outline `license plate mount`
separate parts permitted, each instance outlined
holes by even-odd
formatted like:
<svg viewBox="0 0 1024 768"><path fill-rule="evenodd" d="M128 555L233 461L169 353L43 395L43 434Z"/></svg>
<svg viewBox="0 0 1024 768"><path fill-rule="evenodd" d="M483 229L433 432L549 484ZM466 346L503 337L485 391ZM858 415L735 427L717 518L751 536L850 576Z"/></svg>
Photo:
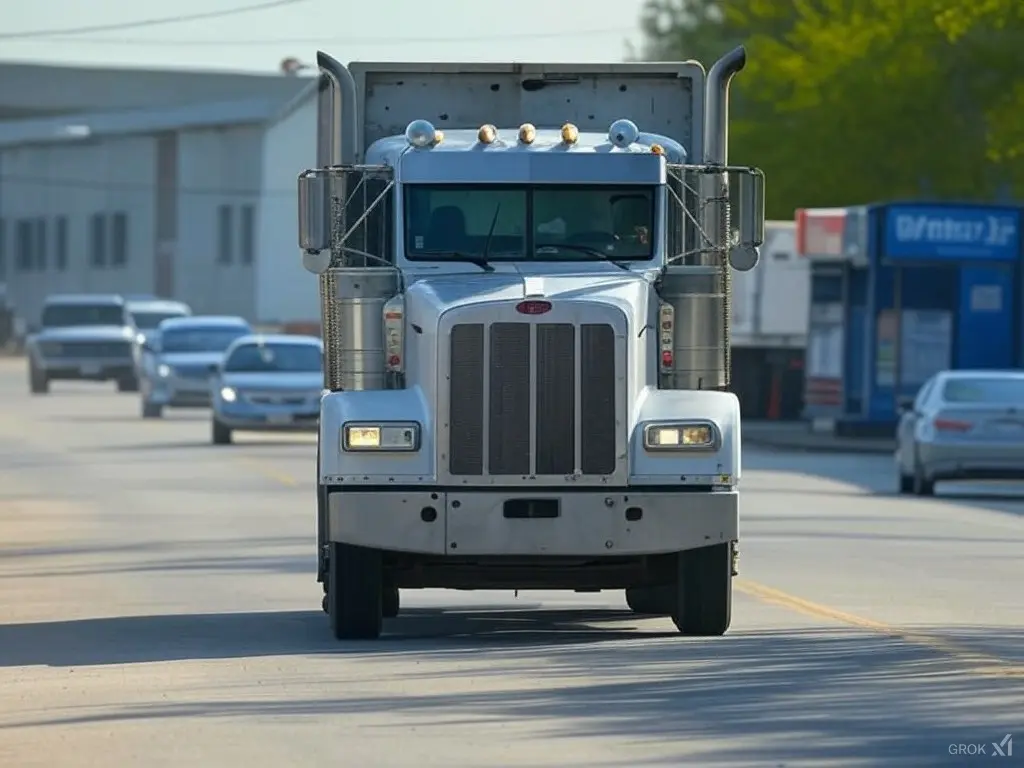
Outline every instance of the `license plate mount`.
<svg viewBox="0 0 1024 768"><path fill-rule="evenodd" d="M292 414L270 414L266 417L269 424L281 426L282 425L288 425L293 423L294 419Z"/></svg>
<svg viewBox="0 0 1024 768"><path fill-rule="evenodd" d="M80 374L84 376L95 376L99 374L101 370L101 366L97 363L82 363L79 368Z"/></svg>

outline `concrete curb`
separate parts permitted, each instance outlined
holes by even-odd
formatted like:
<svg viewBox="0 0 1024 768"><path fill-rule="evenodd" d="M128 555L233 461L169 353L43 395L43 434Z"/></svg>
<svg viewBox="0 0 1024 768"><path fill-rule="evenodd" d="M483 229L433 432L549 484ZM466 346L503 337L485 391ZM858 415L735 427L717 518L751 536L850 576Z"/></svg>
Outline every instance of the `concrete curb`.
<svg viewBox="0 0 1024 768"><path fill-rule="evenodd" d="M823 443L817 444L789 442L785 440L775 440L769 437L764 438L743 436L742 440L745 445L761 448L769 448L782 451L805 453L850 454L881 455L889 455L895 449L876 445L863 445L844 443Z"/></svg>

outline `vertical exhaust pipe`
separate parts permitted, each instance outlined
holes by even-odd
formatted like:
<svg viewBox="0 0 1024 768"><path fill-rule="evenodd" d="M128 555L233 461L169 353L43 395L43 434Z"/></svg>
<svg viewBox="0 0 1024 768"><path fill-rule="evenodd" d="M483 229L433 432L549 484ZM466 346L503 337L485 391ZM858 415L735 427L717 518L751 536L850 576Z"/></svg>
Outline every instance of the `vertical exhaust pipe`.
<svg viewBox="0 0 1024 768"><path fill-rule="evenodd" d="M317 62L319 70L317 125L317 165L321 168L355 163L357 159L357 136L356 89L354 80L347 67L325 53L317 51ZM321 332L324 348L324 386L331 391L341 390L344 372L341 356L342 323L341 310L338 301L338 269L345 264L341 239L345 229L346 219L344 205L346 195L344 175L331 181L330 195L330 231L331 251L329 267L320 274Z"/></svg>
<svg viewBox="0 0 1024 768"><path fill-rule="evenodd" d="M318 105L318 166L323 167L344 164L356 164L358 155L357 146L358 118L356 111L356 89L355 82L348 68L327 54L317 51L317 63L320 74L320 85Z"/></svg>
<svg viewBox="0 0 1024 768"><path fill-rule="evenodd" d="M706 205L702 224L709 240L708 247L710 261L719 269L719 290L722 296L722 331L720 358L722 365L720 381L724 382L727 390L731 379L731 273L729 262L731 231L728 178L724 173L705 175L702 180L702 196ZM711 68L706 79L704 138L704 165L723 166L728 163L729 91L732 79L746 65L746 49L740 45L721 58Z"/></svg>
<svg viewBox="0 0 1024 768"><path fill-rule="evenodd" d="M715 63L710 70L706 82L704 138L704 163L710 164L726 165L728 160L729 89L733 77L746 66L746 49L742 46L738 46Z"/></svg>

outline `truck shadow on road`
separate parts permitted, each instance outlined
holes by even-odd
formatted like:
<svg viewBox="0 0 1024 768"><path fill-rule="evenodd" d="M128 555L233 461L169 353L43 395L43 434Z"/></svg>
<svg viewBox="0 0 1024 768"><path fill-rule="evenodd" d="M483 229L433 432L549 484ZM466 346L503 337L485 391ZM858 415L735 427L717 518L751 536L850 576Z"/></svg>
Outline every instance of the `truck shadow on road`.
<svg viewBox="0 0 1024 768"><path fill-rule="evenodd" d="M385 621L385 634L379 641L340 643L330 637L328 618L322 611L254 612L112 617L52 622L0 625L0 667L44 665L66 667L207 659L231 659L286 655L331 654L367 654L375 656L398 654L465 651L482 648L525 648L679 636L665 623L638 617L626 610L530 610L408 608L398 618Z"/></svg>
<svg viewBox="0 0 1024 768"><path fill-rule="evenodd" d="M947 659L891 638L836 630L741 631L716 640L669 638L629 644L594 642L487 642L488 631L498 631L500 618L443 616L453 633L478 623L471 640L426 641L415 637L351 646L335 672L274 695L261 676L248 688L236 682L216 697L203 689L171 691L169 703L156 691L140 703L111 705L11 722L11 727L205 718L328 721L356 729L351 718L385 717L388 729L504 726L541 729L546 737L621 738L679 748L660 762L664 765L693 764L697 749L700 765L844 761L913 766L964 763L949 757L949 744L998 742L1011 728L1018 683L962 675ZM96 645L123 646L125 631L136 645L148 643L166 650L134 659L168 658L167 647L192 644L194 650L232 638L249 637L236 651L309 653L338 651L346 647L323 642L323 621L305 613L140 618L137 625L111 623L104 627L66 627L48 641L93 648L91 658L115 663L129 658ZM573 611L530 620L557 628ZM10 662L12 636L0 635L0 652ZM37 650L21 663L47 663L45 650ZM210 667L205 679L216 680L217 668ZM37 645L47 637L21 637ZM357 683L356 691L346 695L346 683Z"/></svg>

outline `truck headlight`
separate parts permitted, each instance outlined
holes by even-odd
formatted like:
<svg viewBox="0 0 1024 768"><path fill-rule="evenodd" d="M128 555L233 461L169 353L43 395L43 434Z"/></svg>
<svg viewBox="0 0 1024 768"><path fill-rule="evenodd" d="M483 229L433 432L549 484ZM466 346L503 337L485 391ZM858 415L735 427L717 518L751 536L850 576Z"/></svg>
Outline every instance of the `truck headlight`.
<svg viewBox="0 0 1024 768"><path fill-rule="evenodd" d="M648 424L644 428L644 448L650 451L716 450L720 444L720 436L717 428L712 422L697 421L695 422L683 422Z"/></svg>
<svg viewBox="0 0 1024 768"><path fill-rule="evenodd" d="M164 364L160 364L157 369L158 376L162 378L166 378L170 376L172 372L172 370L168 365Z"/></svg>
<svg viewBox="0 0 1024 768"><path fill-rule="evenodd" d="M386 452L407 452L419 450L420 425L412 422L379 422L377 423L348 423L343 426L341 440L343 450L349 452L369 451Z"/></svg>

